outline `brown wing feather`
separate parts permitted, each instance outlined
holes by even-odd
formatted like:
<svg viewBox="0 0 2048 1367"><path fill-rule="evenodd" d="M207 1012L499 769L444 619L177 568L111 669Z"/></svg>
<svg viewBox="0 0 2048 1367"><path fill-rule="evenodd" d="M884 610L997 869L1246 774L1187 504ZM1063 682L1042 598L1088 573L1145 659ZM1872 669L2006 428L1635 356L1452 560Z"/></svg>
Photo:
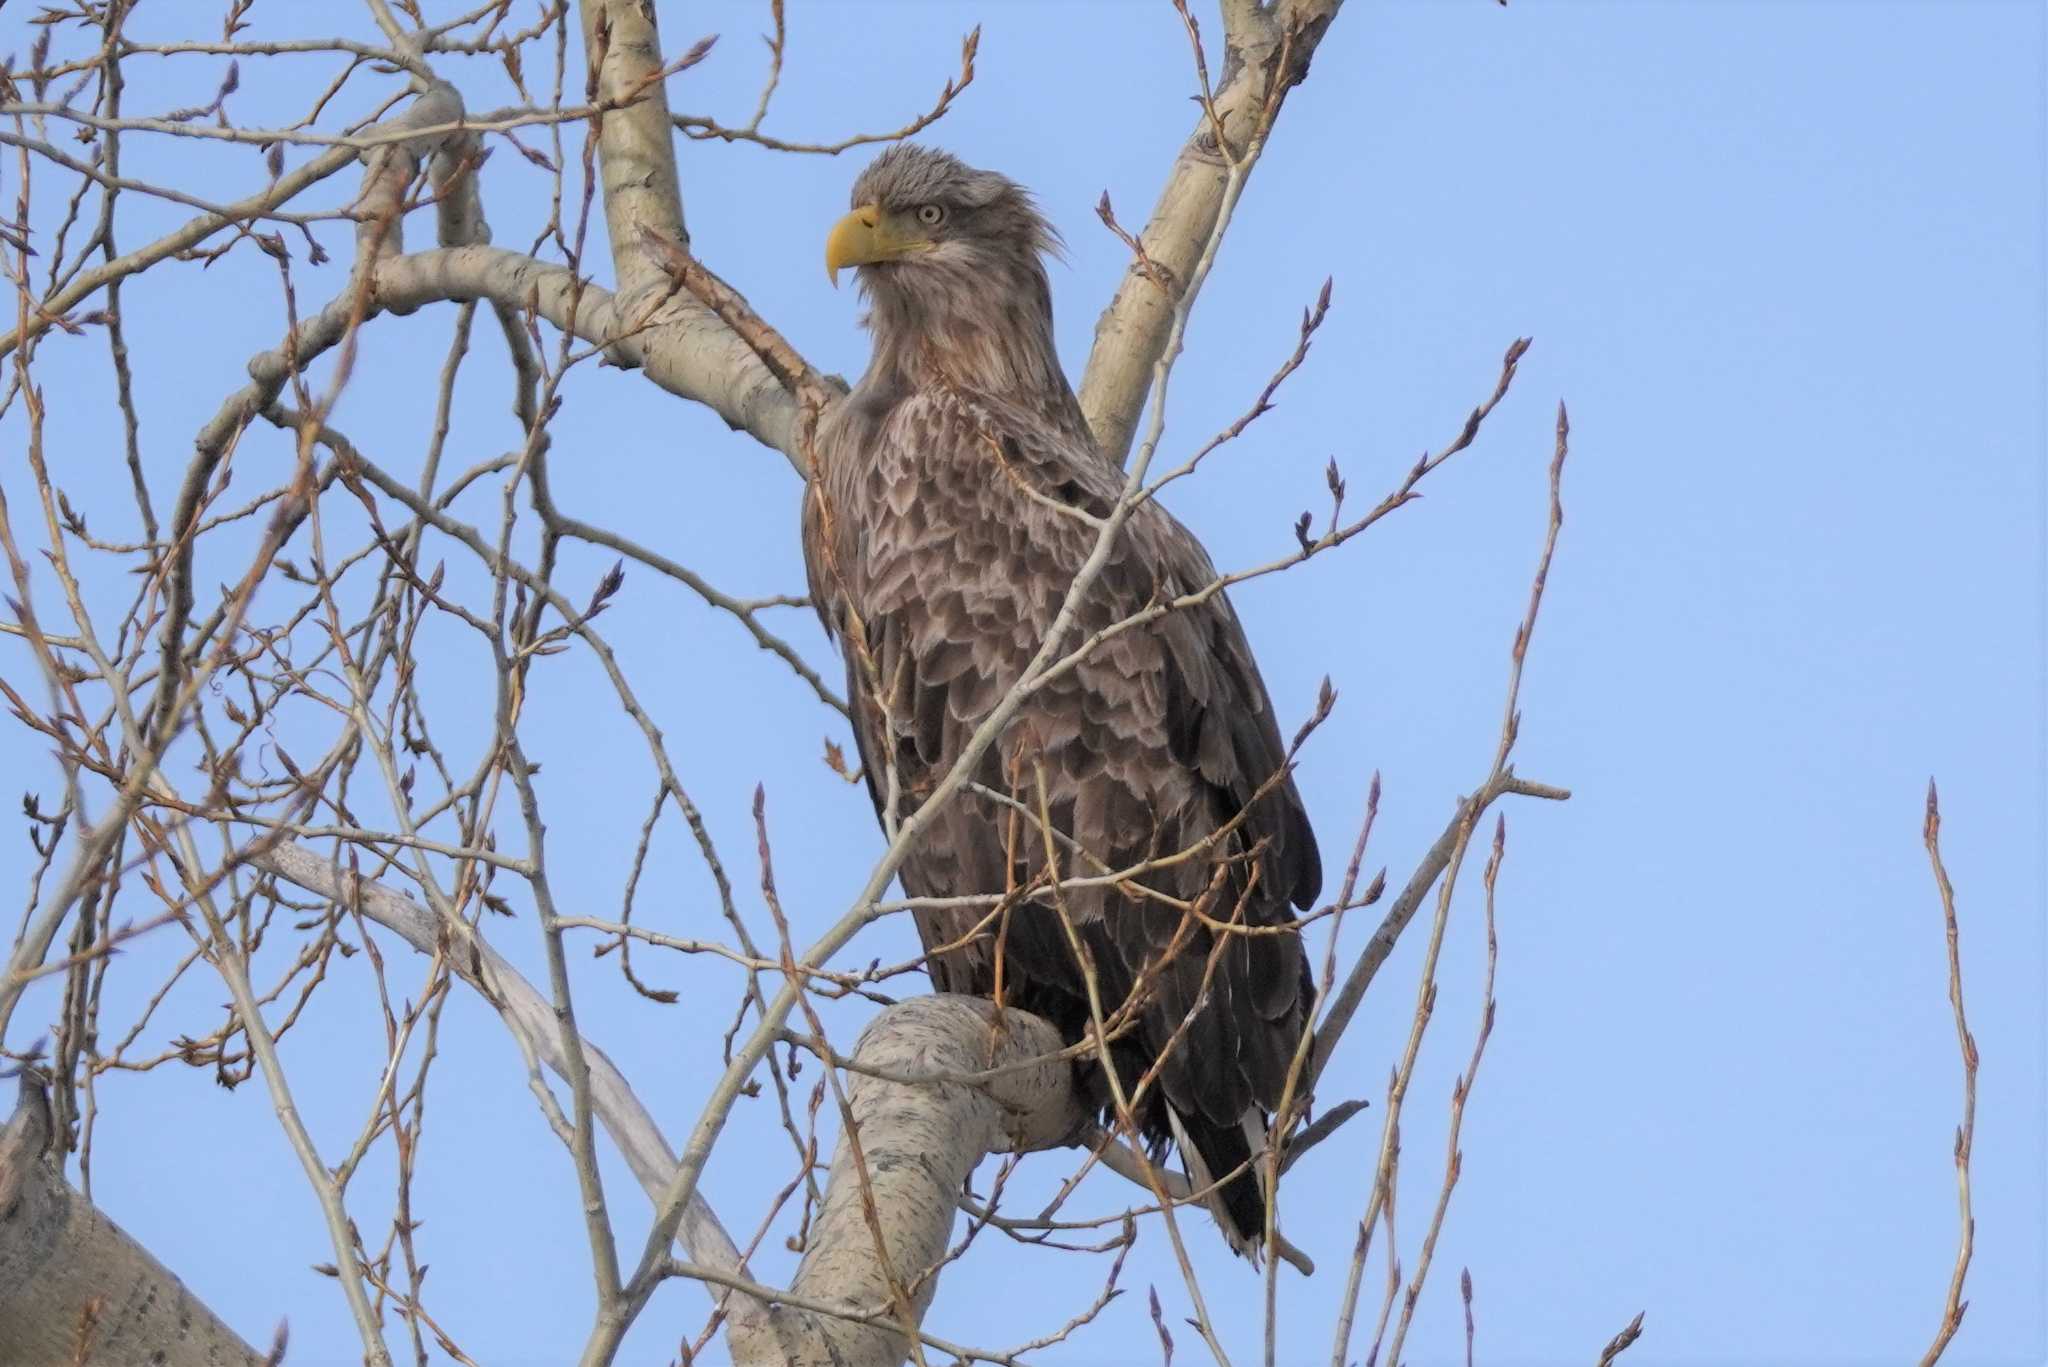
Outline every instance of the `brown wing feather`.
<svg viewBox="0 0 2048 1367"><path fill-rule="evenodd" d="M1087 520L1062 513L1061 503L1101 516L1116 502L1121 482L1091 447L1037 414L938 390L886 396L859 395L829 416L820 433L821 474L805 504L805 539L815 601L846 653L857 740L878 812L886 801L885 765L895 765L902 813L912 811L1034 654L1098 534ZM1220 881L1207 913L1258 927L1284 926L1318 894L1321 872L1315 840L1290 777L1253 799L1286 762L1279 731L1240 624L1222 594L1113 637L1030 699L976 772L978 782L1032 804L1044 798L1055 830L1112 870L1193 848L1244 812L1243 822L1207 854L1145 873L1143 886L1182 903L1197 903ZM1248 1157L1241 1121L1278 1103L1311 996L1305 957L1295 935L1226 936L1224 942L1159 898L1089 888L1015 905L1001 947L1006 995L1080 1039L1090 1018L1086 987L1062 915L1094 964L1103 1011L1113 1013L1135 989L1143 994L1138 1027L1112 1045L1126 1094L1157 1064L1157 1079L1137 1107L1141 1129L1160 1148L1178 1127L1216 1174ZM1043 836L996 803L964 793L925 832L901 866L902 885L917 897L1001 893L1039 876L1047 864ZM1148 606L1208 584L1215 574L1196 539L1153 502L1136 509L1081 609L1074 642ZM931 959L932 977L941 990L992 993L997 946L987 938ZM967 934L983 913L970 908L917 913L928 953ZM1238 1234L1256 1238L1262 1204L1252 1181L1226 1186L1222 1203ZM1098 1068L1082 1069L1093 1098L1107 1109L1111 1093ZM1061 874L1096 871L1065 852Z"/></svg>

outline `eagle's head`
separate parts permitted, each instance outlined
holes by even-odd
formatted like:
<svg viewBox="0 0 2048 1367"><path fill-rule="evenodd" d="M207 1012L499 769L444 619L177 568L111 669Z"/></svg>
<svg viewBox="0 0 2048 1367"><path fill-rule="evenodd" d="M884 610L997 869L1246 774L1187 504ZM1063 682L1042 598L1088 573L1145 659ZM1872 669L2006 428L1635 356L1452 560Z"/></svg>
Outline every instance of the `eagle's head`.
<svg viewBox="0 0 2048 1367"><path fill-rule="evenodd" d="M852 210L835 225L827 238L826 265L834 284L842 267L859 267L862 286L872 292L915 287L921 279L1038 271L1040 253L1057 250L1058 238L1024 188L999 173L971 168L946 151L900 142L881 153L855 181L851 194Z"/></svg>
<svg viewBox="0 0 2048 1367"><path fill-rule="evenodd" d="M1024 188L1001 174L968 167L948 152L901 142L882 152L854 182L851 211L836 223L827 238L826 266L836 285L839 270L857 266L860 290L871 307L865 321L876 341L869 376L884 393L940 377L953 385L1025 399L1062 421L1080 422L1054 343L1050 287L1041 255L1059 250L1059 238Z"/></svg>

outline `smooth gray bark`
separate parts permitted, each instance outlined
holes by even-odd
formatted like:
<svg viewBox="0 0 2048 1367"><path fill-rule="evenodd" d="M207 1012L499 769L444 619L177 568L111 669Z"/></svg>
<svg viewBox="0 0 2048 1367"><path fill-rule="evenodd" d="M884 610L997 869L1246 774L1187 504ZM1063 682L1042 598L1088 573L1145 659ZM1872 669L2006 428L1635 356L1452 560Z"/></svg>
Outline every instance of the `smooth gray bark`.
<svg viewBox="0 0 2048 1367"><path fill-rule="evenodd" d="M168 1269L67 1182L49 1153L50 1115L47 1099L33 1073L23 1070L15 1109L0 1135L0 1367L47 1367L51 1364L149 1364L153 1367L252 1367L266 1360L212 1313Z"/></svg>
<svg viewBox="0 0 2048 1367"><path fill-rule="evenodd" d="M1223 207L1230 159L1205 108L1170 171L1140 239L1146 260L1133 260L1099 320L1077 398L1104 454L1120 465L1127 460L1152 380L1153 368L1165 350L1172 320ZM1256 156L1247 144L1256 128L1273 118L1287 90L1307 77L1309 62L1343 0L1277 0L1269 6L1250 0L1226 0L1223 9L1225 34L1220 55L1210 43L1210 61L1220 60L1220 80L1213 92L1214 113L1237 156Z"/></svg>
<svg viewBox="0 0 2048 1367"><path fill-rule="evenodd" d="M1064 1043L1051 1023L1017 1010L1006 1011L998 1028L993 1003L983 999L934 994L887 1007L864 1031L854 1055L855 1070L846 1092L846 1123L835 1150L827 1190L790 1292L798 1303L829 1302L874 1316L866 1322L787 1305L772 1310L767 1333L735 1325L728 1337L735 1362L743 1367L894 1367L910 1352L903 1320L920 1321L934 1296L967 1177L989 1153L1055 1148L1077 1133L1083 1120L1073 1093L1071 1063L1057 1056ZM907 1082L884 1078L956 1077L1007 1068L985 1082Z"/></svg>

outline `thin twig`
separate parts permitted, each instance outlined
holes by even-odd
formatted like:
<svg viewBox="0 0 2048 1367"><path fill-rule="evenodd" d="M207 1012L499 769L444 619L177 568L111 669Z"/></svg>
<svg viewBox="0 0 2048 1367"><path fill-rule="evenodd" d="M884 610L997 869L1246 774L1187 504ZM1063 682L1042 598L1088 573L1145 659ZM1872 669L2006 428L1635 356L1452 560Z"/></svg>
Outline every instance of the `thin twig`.
<svg viewBox="0 0 2048 1367"><path fill-rule="evenodd" d="M1942 1356L1960 1326L1969 1303L1961 1297L1973 1252L1974 1228L1971 1193L1971 1167L1979 1054L1966 1020L1960 962L1959 933L1953 888L1939 850L1940 818L1936 785L1930 778L1927 792L1923 836L1942 904L1948 965L1949 999L1951 1003L1964 1077L1963 1119L1955 1134L1953 1157L1957 1178L1960 1229L1958 1249L1946 1296L1942 1320L1932 1344L1921 1359L1921 1367L1932 1367Z"/></svg>
<svg viewBox="0 0 2048 1367"><path fill-rule="evenodd" d="M1631 1322L1612 1338L1602 1350L1595 1367L1607 1367L1641 1337L1644 1312L1638 1312Z"/></svg>

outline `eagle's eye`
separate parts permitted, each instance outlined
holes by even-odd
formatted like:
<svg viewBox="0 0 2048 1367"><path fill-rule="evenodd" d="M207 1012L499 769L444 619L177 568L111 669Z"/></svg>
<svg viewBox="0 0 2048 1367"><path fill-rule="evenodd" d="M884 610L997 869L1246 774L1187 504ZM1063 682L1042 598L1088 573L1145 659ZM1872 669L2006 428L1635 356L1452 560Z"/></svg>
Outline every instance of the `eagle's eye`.
<svg viewBox="0 0 2048 1367"><path fill-rule="evenodd" d="M945 220L945 211L943 207L937 204L925 204L917 210L918 220L927 227L935 227Z"/></svg>

